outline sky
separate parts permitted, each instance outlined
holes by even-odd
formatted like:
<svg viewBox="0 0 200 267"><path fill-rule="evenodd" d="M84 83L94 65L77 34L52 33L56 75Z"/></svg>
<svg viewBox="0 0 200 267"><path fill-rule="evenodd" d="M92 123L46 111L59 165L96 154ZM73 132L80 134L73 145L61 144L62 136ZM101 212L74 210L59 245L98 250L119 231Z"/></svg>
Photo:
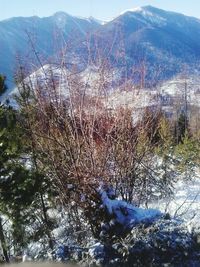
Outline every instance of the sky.
<svg viewBox="0 0 200 267"><path fill-rule="evenodd" d="M24 16L32 16L36 15L42 17L49 16L53 14L58 11L63 11L67 13L75 16L88 17L92 16L98 19L106 21L110 20L118 15L125 10L130 9L141 6L150 5L163 9L173 11L179 12L190 16L194 16L200 19L200 0L0 0L0 20L6 19L11 17Z"/></svg>

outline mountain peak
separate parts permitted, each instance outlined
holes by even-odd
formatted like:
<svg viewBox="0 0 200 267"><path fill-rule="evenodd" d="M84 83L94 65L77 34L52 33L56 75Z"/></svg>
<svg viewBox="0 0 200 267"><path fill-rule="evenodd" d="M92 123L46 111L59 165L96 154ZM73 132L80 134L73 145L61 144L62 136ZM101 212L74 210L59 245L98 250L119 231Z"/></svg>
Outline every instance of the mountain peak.
<svg viewBox="0 0 200 267"><path fill-rule="evenodd" d="M141 12L143 9L143 7L134 7L136 8L128 9L127 9L120 13L120 15L122 15L129 12Z"/></svg>
<svg viewBox="0 0 200 267"><path fill-rule="evenodd" d="M100 25L103 25L104 23L104 21L97 19L92 16L91 16L87 19L90 20L92 22L94 22Z"/></svg>
<svg viewBox="0 0 200 267"><path fill-rule="evenodd" d="M71 17L70 15L62 11L58 11L60 12L56 12L53 16L53 19L59 28L62 29L65 27L67 22Z"/></svg>
<svg viewBox="0 0 200 267"><path fill-rule="evenodd" d="M137 13L152 12L161 11L163 10L150 5L145 5L147 6L141 6L130 9L125 10L119 15L122 15L126 13Z"/></svg>
<svg viewBox="0 0 200 267"><path fill-rule="evenodd" d="M151 24L154 26L162 26L166 24L166 13L165 11L154 7L149 5L146 6L133 8L133 9L126 10L120 14L120 16L115 19L122 18L127 20L125 21L133 20L131 19L136 20L146 24Z"/></svg>
<svg viewBox="0 0 200 267"><path fill-rule="evenodd" d="M58 18L66 18L70 16L70 15L65 12L61 11L59 11L55 13L54 12L53 17Z"/></svg>
<svg viewBox="0 0 200 267"><path fill-rule="evenodd" d="M146 6L141 7L142 9L147 10L156 10L154 11L158 10L156 11L161 10L163 10L156 7L150 5L146 5Z"/></svg>

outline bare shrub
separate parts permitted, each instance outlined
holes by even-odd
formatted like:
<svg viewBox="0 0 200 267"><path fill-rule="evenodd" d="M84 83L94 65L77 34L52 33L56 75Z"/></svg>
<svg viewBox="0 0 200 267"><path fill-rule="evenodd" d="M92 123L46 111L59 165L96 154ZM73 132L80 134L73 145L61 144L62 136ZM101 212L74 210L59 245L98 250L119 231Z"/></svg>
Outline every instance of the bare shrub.
<svg viewBox="0 0 200 267"><path fill-rule="evenodd" d="M87 92L87 85L76 71L70 73L60 65L63 74L65 94L61 96L59 84L56 80L53 72L50 68L50 74L45 74L45 85L41 80L40 76L34 85L24 80L23 72L22 75L23 79L19 79L19 89L20 95L18 99L25 118L25 125L37 152L37 164L48 176L57 188L63 203L70 211L71 215L76 222L77 230L81 229L84 216L88 221L94 234L98 235L100 222L102 214L98 214L99 222L97 218L96 209L102 204L98 192L99 185L103 185L107 188L112 188L116 195L127 202L136 204L147 203L155 192L164 192L168 189L163 187L163 181L160 181L152 169L153 154L157 139L159 121L161 116L160 111L143 110L143 116L133 123L133 110L123 107L112 109L107 109L107 96L106 87L110 82L107 68L101 65L98 69L98 74L90 86L94 87L93 94Z"/></svg>

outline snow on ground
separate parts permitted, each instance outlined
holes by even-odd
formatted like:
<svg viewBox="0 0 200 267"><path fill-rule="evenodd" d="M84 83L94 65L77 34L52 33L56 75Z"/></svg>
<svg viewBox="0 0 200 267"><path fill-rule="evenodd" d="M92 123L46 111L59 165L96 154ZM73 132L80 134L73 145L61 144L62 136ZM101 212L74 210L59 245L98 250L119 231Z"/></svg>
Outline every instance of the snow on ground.
<svg viewBox="0 0 200 267"><path fill-rule="evenodd" d="M123 91L117 90L109 96L109 97L106 104L108 108L110 108L114 109L120 107L125 107L135 109L133 108L139 109L143 109L143 108L152 106L157 105L157 102L153 99L156 94L156 91L152 91L144 90L140 89L142 90Z"/></svg>
<svg viewBox="0 0 200 267"><path fill-rule="evenodd" d="M187 100L189 104L193 105L200 106L200 81L199 76L192 76L192 74L189 78L177 77L166 82L160 87L160 92L162 96L168 95L173 98L178 97L184 100L185 98L185 94L187 94Z"/></svg>
<svg viewBox="0 0 200 267"><path fill-rule="evenodd" d="M121 200L113 199L112 192L105 191L103 187L98 188L101 196L102 204L110 216L111 221L107 222L102 222L102 231L109 230L109 226L115 226L119 225L120 233L123 229L126 230L138 225L141 223L152 223L161 218L162 222L162 214L168 212L169 212L173 220L166 220L166 226L169 222L169 227L175 227L178 225L179 219L185 219L185 223L183 225L189 233L191 233L193 226L200 226L200 169L192 180L188 180L184 177L180 177L175 185L175 192L173 198L158 201L149 205L149 209L138 208ZM56 219L58 223L57 227L52 232L52 236L56 242L55 247L56 254L59 259L64 259L67 255L66 248L71 245L76 252L77 249L77 255L79 255L80 249L76 247L72 236L75 235L73 227L69 225L68 214L61 209L60 211L56 210L49 210L49 216ZM34 243L31 243L25 253L25 256L35 260L40 258L43 253L46 255L44 259L51 259L52 255L42 243L38 242ZM87 235L88 232L84 233L88 243L92 245L88 247L90 257L100 257L104 252L104 248L101 243L93 243L96 241ZM160 231L164 231L168 228L163 228L165 229Z"/></svg>
<svg viewBox="0 0 200 267"><path fill-rule="evenodd" d="M180 177L180 178L174 187L174 196L164 200L158 201L155 203L153 203L149 206L160 210L163 212L168 212L171 216L176 218L180 217L184 219L188 225L188 227L193 226L200 226L200 169L196 174L194 178L191 180L184 179L180 179L186 177Z"/></svg>
<svg viewBox="0 0 200 267"><path fill-rule="evenodd" d="M162 214L159 210L155 209L145 209L136 207L124 201L116 199L112 199L109 197L107 192L106 192L102 189L99 190L99 191L103 205L106 209L109 215L114 216L113 222L114 224L116 223L122 225L124 229L128 229L133 227L135 225L142 223L153 221L157 218L161 216Z"/></svg>
<svg viewBox="0 0 200 267"><path fill-rule="evenodd" d="M104 100L106 108L111 109L122 107L133 109L134 111L143 109L147 107L158 107L162 106L162 108L171 118L175 111L175 107L179 104L183 105L186 97L189 105L200 107L200 79L198 73L194 75L191 75L187 78L180 76L180 75L173 78L154 88L148 89L143 88L139 89L135 88L131 81L128 90L123 90L126 88L126 84L120 86L121 73L119 69L114 69L108 73L105 74L106 86L106 91L101 85L102 81L101 72L98 67L92 65L88 66L85 70L81 71L77 77L71 72L64 67L51 64L47 64L34 72L25 79L25 83L30 84L36 90L41 87L44 88L44 94L50 94L49 89L49 85L55 86L59 97L62 99L68 97L74 88L70 88L69 81L76 77L83 83L82 88L84 94L89 95L93 97L102 94L102 98L106 95L106 99ZM15 106L15 102L12 98L18 91L17 87L7 91L4 95L0 97L0 101L4 102L9 98L11 102L11 105ZM136 113L136 120L138 116ZM52 80L54 81L52 85Z"/></svg>

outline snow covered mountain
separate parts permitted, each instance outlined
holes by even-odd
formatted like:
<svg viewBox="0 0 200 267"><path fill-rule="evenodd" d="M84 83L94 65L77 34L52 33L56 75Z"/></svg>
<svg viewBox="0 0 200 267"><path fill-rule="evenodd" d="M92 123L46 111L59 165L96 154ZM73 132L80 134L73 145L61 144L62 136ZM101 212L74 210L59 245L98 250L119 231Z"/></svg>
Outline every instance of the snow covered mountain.
<svg viewBox="0 0 200 267"><path fill-rule="evenodd" d="M165 11L151 6L147 6L127 11L126 11L99 29L98 33L95 37L104 48L104 52L108 55L110 52L113 62L120 66L124 66L128 67L129 75L137 70L141 71L143 68L143 73L147 79L155 79L155 80L172 77L175 74L180 72L185 64L189 65L192 69L197 68L200 58L200 20L196 18L186 16L178 13ZM133 70L133 66L137 66L138 67Z"/></svg>
<svg viewBox="0 0 200 267"><path fill-rule="evenodd" d="M0 21L0 73L4 73L8 78L8 83L12 83L12 76L17 67L18 57L27 60L27 65L31 62L34 64L38 63L33 54L33 47L35 51L44 61L61 49L69 41L73 47L82 38L92 31L98 28L100 24L92 18L87 19L74 17L62 12L56 12L53 16L41 18L36 16L32 17L19 17L11 18L6 20Z"/></svg>
<svg viewBox="0 0 200 267"><path fill-rule="evenodd" d="M63 12L59 12L50 17L41 18L37 17L33 17L25 18L21 17L8 19L0 22L0 72L8 76L8 82L10 82L15 69L18 55L26 59L27 63L31 62L32 66L36 65L36 69L42 66L37 63L37 55L40 54L44 64L51 63L47 60L53 55L58 54L67 42L71 45L67 49L72 51L70 60L76 61L76 56L80 62L88 64L88 46L90 49L89 53L95 65L96 56L100 54L104 56L110 60L113 67L118 70L122 78L126 76L134 81L139 83L143 80L153 83L162 80L166 80L181 72L186 67L192 72L199 69L200 53L200 20L196 18L186 16L178 13L166 11L150 6L146 6L131 10L127 10L111 21L106 23L102 23L92 18L85 19L71 16ZM32 46L35 50L35 55L33 55Z"/></svg>

